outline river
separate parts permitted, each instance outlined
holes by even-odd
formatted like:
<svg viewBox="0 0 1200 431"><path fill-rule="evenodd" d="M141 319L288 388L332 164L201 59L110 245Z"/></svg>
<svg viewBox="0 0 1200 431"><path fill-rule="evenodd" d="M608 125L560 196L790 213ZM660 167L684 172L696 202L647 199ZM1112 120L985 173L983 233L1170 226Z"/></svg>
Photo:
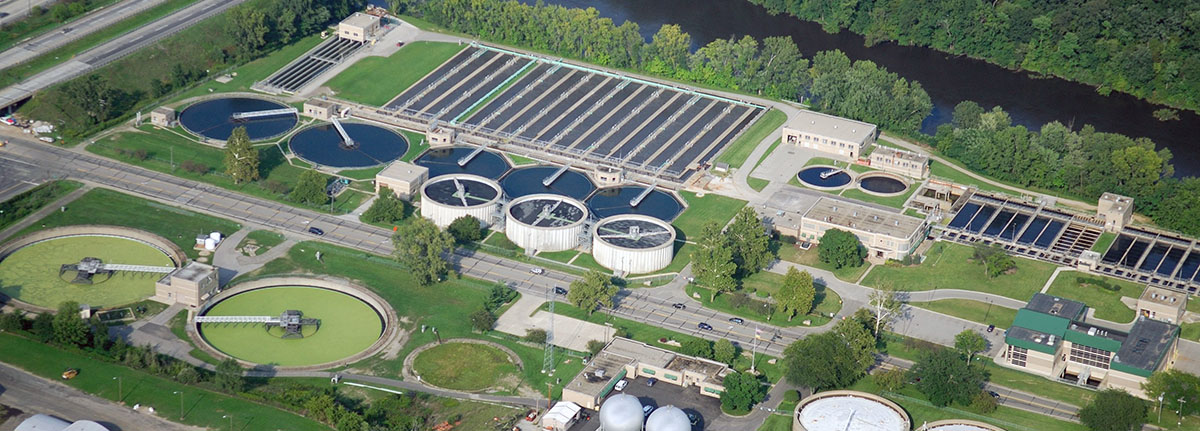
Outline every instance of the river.
<svg viewBox="0 0 1200 431"><path fill-rule="evenodd" d="M1154 118L1151 112L1162 107L1122 93L1098 94L1093 87L1056 78L1039 77L1026 73L1013 71L978 60L945 54L926 48L903 46L888 42L866 47L862 37L847 31L831 34L824 32L818 24L800 20L788 15L771 16L765 9L742 0L542 0L547 3L576 8L592 7L618 24L628 20L639 24L642 34L648 41L662 24L677 24L692 37L694 49L715 39L748 35L760 39L773 36L790 36L806 57L824 50L839 49L853 60L868 59L907 79L921 82L934 104L933 112L922 124L922 132L933 134L938 125L949 122L954 106L963 100L973 100L986 108L1002 106L1016 123L1036 130L1046 123L1057 120L1077 130L1085 124L1092 124L1097 130L1153 139L1157 146L1171 149L1177 176L1200 176L1200 115L1190 111L1179 111L1179 120L1163 122ZM531 4L534 0L519 0Z"/></svg>

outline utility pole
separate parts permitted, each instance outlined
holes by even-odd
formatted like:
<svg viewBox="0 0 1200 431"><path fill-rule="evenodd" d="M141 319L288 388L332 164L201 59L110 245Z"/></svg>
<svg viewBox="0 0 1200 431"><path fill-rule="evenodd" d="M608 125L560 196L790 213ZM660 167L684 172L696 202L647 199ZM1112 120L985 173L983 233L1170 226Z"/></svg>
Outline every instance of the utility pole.
<svg viewBox="0 0 1200 431"><path fill-rule="evenodd" d="M1164 398L1165 393L1160 393L1160 394L1157 399L1158 399L1159 403L1158 412L1158 419L1157 423L1161 423L1162 405Z"/></svg>
<svg viewBox="0 0 1200 431"><path fill-rule="evenodd" d="M111 379L119 381L118 382L118 397L117 402L119 403L122 401L123 397L123 380L121 376L115 376Z"/></svg>
<svg viewBox="0 0 1200 431"><path fill-rule="evenodd" d="M183 421L184 415L184 411L183 392L181 391L175 391L172 393L180 395L179 396L180 400L180 413L179 420Z"/></svg>

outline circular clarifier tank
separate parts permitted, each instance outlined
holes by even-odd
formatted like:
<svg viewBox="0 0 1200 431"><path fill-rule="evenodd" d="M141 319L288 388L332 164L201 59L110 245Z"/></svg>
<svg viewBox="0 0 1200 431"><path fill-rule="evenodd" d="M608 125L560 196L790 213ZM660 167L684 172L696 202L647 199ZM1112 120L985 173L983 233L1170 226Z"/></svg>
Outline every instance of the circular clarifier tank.
<svg viewBox="0 0 1200 431"><path fill-rule="evenodd" d="M500 182L507 195L514 198L534 194L555 194L582 200L596 188L585 174L568 169L559 173L561 167L547 166L537 166L516 169L509 172Z"/></svg>
<svg viewBox="0 0 1200 431"><path fill-rule="evenodd" d="M637 214L650 216L668 222L678 216L683 209L683 204L670 193L656 189L652 189L642 198L642 194L646 192L648 186L620 186L599 189L587 200L588 206L597 217L606 217L623 214Z"/></svg>
<svg viewBox="0 0 1200 431"><path fill-rule="evenodd" d="M669 265L673 257L676 234L673 226L659 219L643 215L626 214L609 217L597 222L592 231L592 253L597 263L609 269L629 274L642 274L660 270Z"/></svg>
<svg viewBox="0 0 1200 431"><path fill-rule="evenodd" d="M588 215L587 207L578 200L565 196L549 194L536 194L525 196L512 201L506 209L505 233L509 240L526 249L550 252L568 250L577 247L585 231L585 221Z"/></svg>
<svg viewBox="0 0 1200 431"><path fill-rule="evenodd" d="M430 178L448 174L470 174L492 179L498 179L506 173L510 167L500 154L484 150L474 155L477 147L451 147L447 148L430 149L416 159L415 164L428 168Z"/></svg>
<svg viewBox="0 0 1200 431"><path fill-rule="evenodd" d="M831 190L843 188L851 182L852 178L850 174L844 169L825 165L817 165L803 168L797 175L797 179L806 186L821 190Z"/></svg>
<svg viewBox="0 0 1200 431"><path fill-rule="evenodd" d="M313 164L338 168L362 168L383 165L403 156L408 149L409 145L402 135L381 127L366 124L342 122L342 127L351 140L347 143L333 124L323 124L307 128L292 136L288 144L292 152L300 158Z"/></svg>
<svg viewBox="0 0 1200 431"><path fill-rule="evenodd" d="M280 136L293 128L298 122L297 113L288 106L281 103L265 99L244 97L230 97L203 101L188 106L179 115L179 123L191 133L209 139L223 141L229 138L234 128L244 126L251 141L257 141Z"/></svg>
<svg viewBox="0 0 1200 431"><path fill-rule="evenodd" d="M132 303L154 295L156 280L176 267L174 260L158 247L135 239L103 234L90 235L85 234L55 237L28 244L0 259L0 293L28 304L53 309L66 300L98 307L110 307ZM99 258L103 264L132 265L163 268L162 272L139 272L118 270L112 274L102 271L84 279L77 279L78 271L64 270L63 265L79 264L84 258Z"/></svg>
<svg viewBox="0 0 1200 431"><path fill-rule="evenodd" d="M860 175L857 182L859 188L868 193L884 196L893 196L903 194L909 187L907 181L897 175L883 172L872 172Z"/></svg>
<svg viewBox="0 0 1200 431"><path fill-rule="evenodd" d="M458 218L469 215L479 220L484 227L490 225L498 215L502 190L498 183L488 178L466 174L449 174L433 178L421 188L421 215L432 220L438 227L446 227Z"/></svg>

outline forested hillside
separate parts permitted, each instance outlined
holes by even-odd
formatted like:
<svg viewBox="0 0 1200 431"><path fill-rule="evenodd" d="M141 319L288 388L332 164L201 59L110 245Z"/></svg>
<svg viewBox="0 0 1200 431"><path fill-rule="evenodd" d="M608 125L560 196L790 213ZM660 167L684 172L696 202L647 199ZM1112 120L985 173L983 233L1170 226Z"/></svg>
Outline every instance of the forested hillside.
<svg viewBox="0 0 1200 431"><path fill-rule="evenodd" d="M616 26L610 18L601 18L595 9L571 9L558 6L531 6L512 1L488 0L430 0L402 2L399 7L449 29L478 36L482 39L577 59L604 66L625 69L715 88L726 89L777 99L799 100L803 97L823 111L874 123L898 131L915 132L933 107L930 98L919 83L907 81L869 61L852 62L840 51L818 53L812 62L802 57L796 45L787 37L767 38L761 41L748 37L714 41L690 53L691 38L676 25L663 25L648 44L642 40L637 23L626 22Z"/></svg>
<svg viewBox="0 0 1200 431"><path fill-rule="evenodd" d="M894 40L901 44L925 46L949 53L964 54L1008 67L1049 74L1098 86L1101 93L1117 90L1158 102L1194 110L1200 109L1200 0L899 0L747 0L765 7L773 13L786 13L821 24L829 31L845 28L865 36L868 41Z"/></svg>

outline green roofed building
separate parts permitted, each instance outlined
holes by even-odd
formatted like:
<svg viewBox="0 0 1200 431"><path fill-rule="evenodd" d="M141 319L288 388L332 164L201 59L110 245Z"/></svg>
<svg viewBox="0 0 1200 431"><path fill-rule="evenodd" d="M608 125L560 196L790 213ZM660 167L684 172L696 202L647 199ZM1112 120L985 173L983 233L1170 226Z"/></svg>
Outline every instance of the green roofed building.
<svg viewBox="0 0 1200 431"><path fill-rule="evenodd" d="M1005 345L996 363L1039 375L1065 383L1099 389L1118 388L1148 399L1139 386L1151 373L1166 368L1172 363L1179 331L1177 326L1141 315L1128 332L1111 329L1085 322L1087 306L1076 301L1038 293L1017 314L1010 328L1005 334Z"/></svg>

